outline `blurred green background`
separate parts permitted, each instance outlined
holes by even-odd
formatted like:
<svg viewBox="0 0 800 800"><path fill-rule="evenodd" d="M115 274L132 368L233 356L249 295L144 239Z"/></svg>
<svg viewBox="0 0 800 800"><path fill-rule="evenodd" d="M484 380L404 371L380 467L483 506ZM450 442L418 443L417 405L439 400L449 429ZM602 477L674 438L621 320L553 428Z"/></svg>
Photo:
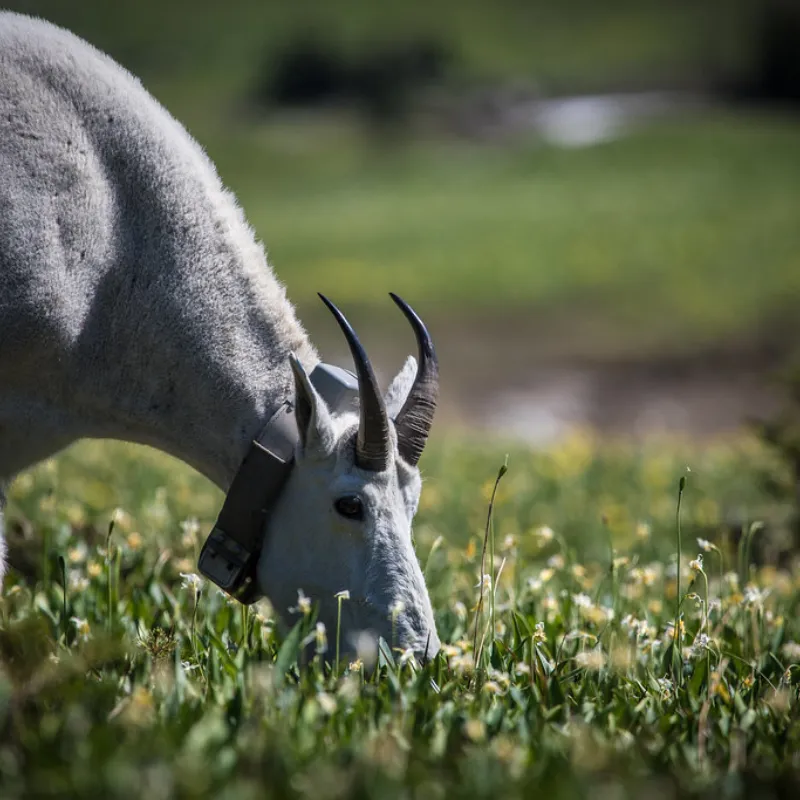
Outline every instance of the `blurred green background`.
<svg viewBox="0 0 800 800"><path fill-rule="evenodd" d="M175 1L7 0L5 7L45 17L83 36L134 72L207 149L225 181L237 194L324 358L346 361L344 346L316 299L317 290L330 294L356 323L384 378L411 347L410 334L387 301L390 289L406 297L430 323L442 358L444 419L534 439L550 437L570 423L634 432L661 427L713 433L771 405L766 376L795 345L800 278L800 12L796 3L779 0L614 0L410 2L394 3L229 0L224 3Z"/></svg>

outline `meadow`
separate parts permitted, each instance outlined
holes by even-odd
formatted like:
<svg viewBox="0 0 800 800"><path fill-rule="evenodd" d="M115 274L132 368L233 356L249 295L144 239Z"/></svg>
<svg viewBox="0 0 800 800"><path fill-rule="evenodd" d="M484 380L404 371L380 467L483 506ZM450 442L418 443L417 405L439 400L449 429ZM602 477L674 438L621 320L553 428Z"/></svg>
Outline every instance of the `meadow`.
<svg viewBox="0 0 800 800"><path fill-rule="evenodd" d="M190 470L150 449L86 441L21 477L13 487L9 512L12 571L2 599L0 706L0 776L3 797L223 797L524 797L547 791L553 797L673 797L716 792L725 797L766 796L797 779L800 736L797 689L800 649L797 572L754 561L760 520L770 521L776 508L761 479L784 469L756 440L738 436L701 449L691 442L602 443L580 431L559 445L535 452L441 438L421 462L427 482L415 530L417 552L426 573L444 646L438 658L423 667L386 641L376 666L357 660L335 666L336 631L319 631L312 611L299 604L295 627L280 629L265 600L247 611L195 576L197 551L218 509L221 494ZM311 661L297 665L301 643L311 644ZM729 535L735 524L748 532L737 545Z"/></svg>
<svg viewBox="0 0 800 800"><path fill-rule="evenodd" d="M277 271L306 321L318 314L315 291L328 292L364 320L383 320L386 287L423 303L425 316L436 321L514 319L523 333L532 329L542 339L553 324L598 356L628 351L662 353L757 336L784 321L792 322L795 300L800 294L800 156L796 120L789 116L707 111L650 124L615 141L575 151L541 144L528 137L496 145L418 138L392 148L376 148L349 127L286 122L242 131L235 148L209 134L206 144L226 181L235 188Z"/></svg>

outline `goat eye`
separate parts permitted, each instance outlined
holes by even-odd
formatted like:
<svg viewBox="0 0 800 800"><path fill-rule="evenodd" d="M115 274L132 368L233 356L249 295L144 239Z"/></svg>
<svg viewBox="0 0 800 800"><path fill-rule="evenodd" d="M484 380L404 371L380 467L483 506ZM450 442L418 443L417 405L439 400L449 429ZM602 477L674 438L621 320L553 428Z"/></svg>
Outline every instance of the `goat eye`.
<svg viewBox="0 0 800 800"><path fill-rule="evenodd" d="M336 500L335 507L338 513L346 518L358 520L363 519L364 513L362 501L357 495L346 495Z"/></svg>

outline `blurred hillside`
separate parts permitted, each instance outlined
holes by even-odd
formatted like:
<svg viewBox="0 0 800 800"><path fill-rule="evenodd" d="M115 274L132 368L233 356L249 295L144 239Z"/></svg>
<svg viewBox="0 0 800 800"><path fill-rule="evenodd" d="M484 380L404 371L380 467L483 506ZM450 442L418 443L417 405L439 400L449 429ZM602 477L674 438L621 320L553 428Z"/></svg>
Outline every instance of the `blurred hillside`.
<svg viewBox="0 0 800 800"><path fill-rule="evenodd" d="M593 396L573 413L601 424L604 414L588 409L612 375L605 416L636 417L637 393L673 394L679 406L689 374L706 400L701 429L769 403L759 381L794 345L800 281L800 119L797 115L800 14L796 3L778 0L520 2L516 0L371 4L350 0L278 2L102 2L98 0L12 0L6 7L45 17L82 35L129 67L205 146L227 183L236 191L324 356L346 359L340 343L317 305L316 291L327 292L349 312L384 371L392 370L410 345L406 329L388 313L387 291L402 293L429 320L440 345L448 406L468 395L485 407L499 390L545 391L556 410L578 390ZM521 427L535 424L523 413Z"/></svg>

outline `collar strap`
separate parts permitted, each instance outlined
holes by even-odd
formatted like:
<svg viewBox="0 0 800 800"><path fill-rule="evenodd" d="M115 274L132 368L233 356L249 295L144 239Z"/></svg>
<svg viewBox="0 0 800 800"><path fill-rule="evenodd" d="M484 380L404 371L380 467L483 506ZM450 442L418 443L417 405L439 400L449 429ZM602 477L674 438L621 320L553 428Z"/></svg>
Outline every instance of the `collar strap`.
<svg viewBox="0 0 800 800"><path fill-rule="evenodd" d="M216 523L201 550L198 566L200 572L224 591L247 606L264 596L257 582L256 568L263 543L266 520L291 472L298 436L293 403L286 400L273 415L251 446L232 482ZM310 374L310 381L332 412L350 410L358 393L357 379L351 372L335 366L320 363Z"/></svg>

